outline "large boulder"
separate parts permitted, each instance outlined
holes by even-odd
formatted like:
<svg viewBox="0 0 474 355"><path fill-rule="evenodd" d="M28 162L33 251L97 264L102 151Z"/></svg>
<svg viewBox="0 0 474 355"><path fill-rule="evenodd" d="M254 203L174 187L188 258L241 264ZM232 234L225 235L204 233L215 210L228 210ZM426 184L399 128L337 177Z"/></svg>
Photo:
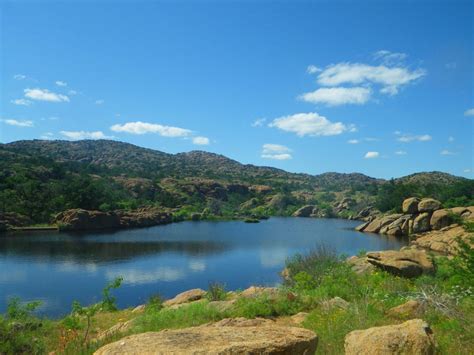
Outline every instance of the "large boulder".
<svg viewBox="0 0 474 355"><path fill-rule="evenodd" d="M404 236L409 234L409 222L411 218L411 215L403 215L394 221L380 229L379 233L384 234L395 236Z"/></svg>
<svg viewBox="0 0 474 355"><path fill-rule="evenodd" d="M345 261L350 265L352 270L357 274L361 274L370 273L375 270L375 266L367 261L367 258L365 257L352 256Z"/></svg>
<svg viewBox="0 0 474 355"><path fill-rule="evenodd" d="M372 221L370 222L368 226L364 228L364 232L374 233L378 233L383 227L388 225L396 220L402 216L402 214L394 214L390 215L376 218Z"/></svg>
<svg viewBox="0 0 474 355"><path fill-rule="evenodd" d="M424 198L419 202L418 207L418 211L421 212L432 212L439 209L441 206L441 202L432 198Z"/></svg>
<svg viewBox="0 0 474 355"><path fill-rule="evenodd" d="M450 255L456 255L458 252L458 240L461 240L471 245L469 238L470 234L462 226L456 225L452 225L439 230L434 230L421 235L415 240L411 242L412 246L429 250L436 251L434 252Z"/></svg>
<svg viewBox="0 0 474 355"><path fill-rule="evenodd" d="M399 276L408 277L417 277L424 273L430 273L434 272L434 266L431 260L424 251L416 250L402 250L404 251L386 250L388 251L372 252L367 253L367 261L372 264L386 271Z"/></svg>
<svg viewBox="0 0 474 355"><path fill-rule="evenodd" d="M163 304L165 307L169 307L174 306L180 304L187 303L199 300L203 298L206 294L207 293L203 290L198 288L196 289L192 289L181 293L177 295L173 298L164 302Z"/></svg>
<svg viewBox="0 0 474 355"><path fill-rule="evenodd" d="M408 198L403 201L402 206L403 213L412 214L414 214L418 212L418 205L420 201L420 199L415 197L410 197L412 198Z"/></svg>
<svg viewBox="0 0 474 355"><path fill-rule="evenodd" d="M153 354L286 354L290 355L307 354L315 354L318 339L316 334L309 330L296 327L280 326L269 320L249 319L239 318L237 319L225 319L217 323L188 328L173 330L165 330L158 332L150 332L129 336L110 344L104 346L96 351L95 355L130 354L142 355Z"/></svg>
<svg viewBox="0 0 474 355"><path fill-rule="evenodd" d="M441 209L434 212L433 213L431 217L430 222L431 229L436 230L438 230L448 226L452 224L453 222L453 218L451 217L452 211L448 209Z"/></svg>
<svg viewBox="0 0 474 355"><path fill-rule="evenodd" d="M294 217L310 217L311 213L312 214L315 207L314 205L307 205L300 208L296 211L293 214Z"/></svg>
<svg viewBox="0 0 474 355"><path fill-rule="evenodd" d="M434 336L428 324L420 319L414 319L401 324L370 328L365 330L358 330L350 332L345 339L345 355L358 355L362 354L366 355L391 354L410 354L429 355L434 354L435 348Z"/></svg>
<svg viewBox="0 0 474 355"><path fill-rule="evenodd" d="M413 225L413 233L421 233L430 230L430 213L427 212L423 212L418 215L414 220Z"/></svg>

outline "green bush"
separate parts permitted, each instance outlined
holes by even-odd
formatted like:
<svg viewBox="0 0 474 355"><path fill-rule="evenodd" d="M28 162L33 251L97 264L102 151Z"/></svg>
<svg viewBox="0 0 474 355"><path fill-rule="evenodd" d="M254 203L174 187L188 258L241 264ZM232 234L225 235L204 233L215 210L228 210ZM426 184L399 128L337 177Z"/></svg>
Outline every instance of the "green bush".
<svg viewBox="0 0 474 355"><path fill-rule="evenodd" d="M218 301L225 300L227 296L227 293L225 289L225 285L221 283L217 282L210 282L209 285L208 290L206 294L206 298L210 301Z"/></svg>

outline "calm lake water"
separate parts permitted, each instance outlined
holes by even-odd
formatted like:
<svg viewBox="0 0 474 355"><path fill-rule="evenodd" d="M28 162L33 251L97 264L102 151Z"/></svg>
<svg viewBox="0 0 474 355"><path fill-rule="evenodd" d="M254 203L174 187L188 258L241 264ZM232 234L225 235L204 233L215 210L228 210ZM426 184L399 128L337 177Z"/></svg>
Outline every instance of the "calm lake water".
<svg viewBox="0 0 474 355"><path fill-rule="evenodd" d="M399 248L406 243L399 239L361 233L351 230L360 222L334 219L272 218L257 224L247 224L239 221L221 222L185 222L142 229L101 232L75 233L43 233L11 234L0 236L0 313L5 311L8 297L18 296L23 300L42 300L41 313L51 316L59 316L69 312L73 299L88 304L98 301L104 284L119 276L125 277L123 286L115 292L120 307L134 306L146 302L149 296L158 293L164 297L171 297L178 293L191 288L207 288L209 282L218 281L226 284L227 289L242 289L254 284L275 285L280 281L279 274L287 257L299 252L305 252L320 243L331 246L341 253L354 256L360 250L378 250Z"/></svg>

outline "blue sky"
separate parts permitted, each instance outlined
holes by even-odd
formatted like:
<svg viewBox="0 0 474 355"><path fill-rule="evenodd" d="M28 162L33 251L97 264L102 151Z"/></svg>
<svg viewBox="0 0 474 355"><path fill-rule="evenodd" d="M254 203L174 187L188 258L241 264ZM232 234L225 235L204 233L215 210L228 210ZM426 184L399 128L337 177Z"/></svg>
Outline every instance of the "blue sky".
<svg viewBox="0 0 474 355"><path fill-rule="evenodd" d="M197 149L220 153L244 163L274 166L290 171L315 174L328 171L365 173L371 176L389 178L416 172L438 170L469 177L473 176L474 75L473 70L473 5L471 1L401 1L257 1L93 2L3 1L1 5L1 41L0 141L5 143L21 139L57 139L110 138L172 153Z"/></svg>

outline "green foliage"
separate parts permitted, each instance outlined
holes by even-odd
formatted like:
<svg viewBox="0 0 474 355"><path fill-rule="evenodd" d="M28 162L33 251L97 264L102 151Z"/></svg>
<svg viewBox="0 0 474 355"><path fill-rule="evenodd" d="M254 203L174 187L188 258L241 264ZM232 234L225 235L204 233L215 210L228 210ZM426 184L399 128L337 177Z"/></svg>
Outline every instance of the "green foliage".
<svg viewBox="0 0 474 355"><path fill-rule="evenodd" d="M12 320L24 321L33 317L33 312L41 305L41 301L35 301L26 303L22 303L18 297L14 297L9 300L7 307L6 318Z"/></svg>
<svg viewBox="0 0 474 355"><path fill-rule="evenodd" d="M120 287L123 281L123 277L117 277L104 288L102 292L103 299L101 304L102 308L102 310L107 311L117 311L116 298L110 294L111 290L116 289Z"/></svg>
<svg viewBox="0 0 474 355"><path fill-rule="evenodd" d="M218 301L225 300L227 297L227 293L225 289L225 285L221 283L217 282L210 282L209 285L208 290L206 294L206 298L210 301Z"/></svg>
<svg viewBox="0 0 474 355"><path fill-rule="evenodd" d="M163 307L163 300L162 296L158 294L153 294L155 295L150 296L147 303L146 308L145 308L147 312L156 312L160 311Z"/></svg>

